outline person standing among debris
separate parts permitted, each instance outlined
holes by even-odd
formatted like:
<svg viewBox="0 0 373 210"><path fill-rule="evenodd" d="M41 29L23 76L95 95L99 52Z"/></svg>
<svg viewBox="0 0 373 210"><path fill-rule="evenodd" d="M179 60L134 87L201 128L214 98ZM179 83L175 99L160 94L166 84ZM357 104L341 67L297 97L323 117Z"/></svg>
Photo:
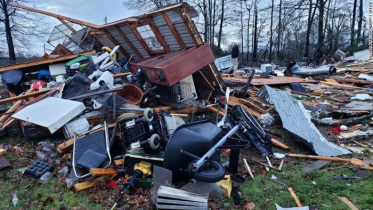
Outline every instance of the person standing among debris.
<svg viewBox="0 0 373 210"><path fill-rule="evenodd" d="M240 43L236 43L233 47L231 52L231 56L233 65L229 68L229 71L233 70L233 72L237 70L238 66L238 61L239 49Z"/></svg>

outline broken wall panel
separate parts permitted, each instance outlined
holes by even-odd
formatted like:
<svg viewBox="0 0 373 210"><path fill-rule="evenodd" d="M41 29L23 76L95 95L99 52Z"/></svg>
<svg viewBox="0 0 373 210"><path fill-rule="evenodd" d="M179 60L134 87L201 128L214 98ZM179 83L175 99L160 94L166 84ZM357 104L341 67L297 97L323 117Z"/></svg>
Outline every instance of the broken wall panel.
<svg viewBox="0 0 373 210"><path fill-rule="evenodd" d="M257 95L260 97L265 98L269 103L274 105L281 118L284 128L300 139L305 143L317 154L321 156L337 156L351 153L347 150L337 146L330 142L323 136L312 122L310 117L303 105L300 101L296 100L286 91L281 91L277 90L265 85L260 90Z"/></svg>

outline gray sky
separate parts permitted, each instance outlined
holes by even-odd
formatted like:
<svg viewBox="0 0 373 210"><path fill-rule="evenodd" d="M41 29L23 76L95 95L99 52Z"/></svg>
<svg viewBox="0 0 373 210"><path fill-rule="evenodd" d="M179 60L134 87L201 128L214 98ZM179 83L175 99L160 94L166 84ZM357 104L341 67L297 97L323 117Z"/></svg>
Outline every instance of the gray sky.
<svg viewBox="0 0 373 210"><path fill-rule="evenodd" d="M54 13L89 22L100 25L104 23L104 19L106 15L107 21L111 22L128 17L136 15L140 15L148 11L136 12L125 8L122 3L122 0L112 0L108 1L98 0L37 0L36 4L37 8L42 10ZM30 49L30 53L44 54L44 43L39 40L35 40L33 45ZM50 33L55 25L61 24L57 19L49 16L44 16L44 21L48 23L50 27L49 32ZM364 14L368 20L369 1L373 1L373 0L364 0ZM270 0L263 0L262 3L266 4L270 3ZM54 48L46 44L48 49ZM231 37L231 39L236 39L239 37ZM44 39L47 40L48 36Z"/></svg>
<svg viewBox="0 0 373 210"><path fill-rule="evenodd" d="M112 0L108 1L98 0L57 0L39 0L36 6L38 9L58 14L92 23L100 25L104 24L104 19L106 15L107 21L111 22L128 17L132 16L137 15L134 11L126 9L123 5L121 0ZM44 16L44 21L50 25L50 33L54 26L61 24L57 19L49 16ZM43 46L45 44L39 41L32 46L31 51L42 55L44 51ZM50 49L52 46L45 45Z"/></svg>

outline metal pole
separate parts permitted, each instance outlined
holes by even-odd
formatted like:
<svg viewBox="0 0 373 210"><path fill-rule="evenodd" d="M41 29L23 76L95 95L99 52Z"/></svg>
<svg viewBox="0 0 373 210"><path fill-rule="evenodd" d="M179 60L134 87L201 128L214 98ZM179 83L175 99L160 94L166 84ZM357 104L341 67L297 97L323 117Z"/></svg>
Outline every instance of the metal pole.
<svg viewBox="0 0 373 210"><path fill-rule="evenodd" d="M234 134L239 128L241 125L241 120L240 123L234 127L217 143L202 157L195 163L193 165L193 170L195 171L199 169L204 163L207 159L208 159L215 153L216 149L224 144L228 138Z"/></svg>

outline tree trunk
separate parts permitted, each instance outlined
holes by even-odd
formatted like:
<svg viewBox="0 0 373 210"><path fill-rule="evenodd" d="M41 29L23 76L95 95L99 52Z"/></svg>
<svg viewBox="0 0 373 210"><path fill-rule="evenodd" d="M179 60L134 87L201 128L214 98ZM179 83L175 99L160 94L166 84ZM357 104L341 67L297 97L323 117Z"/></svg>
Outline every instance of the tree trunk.
<svg viewBox="0 0 373 210"><path fill-rule="evenodd" d="M5 32L7 40L8 50L9 56L9 60L14 60L15 62L16 58L14 46L12 34L10 25L10 21L7 4L5 0L1 0L2 8L3 8L4 18Z"/></svg>
<svg viewBox="0 0 373 210"><path fill-rule="evenodd" d="M352 19L351 28L351 36L350 49L350 53L352 54L354 50L355 46L355 40L354 42L355 34L355 26L356 12L357 4L357 0L354 0L353 11Z"/></svg>
<svg viewBox="0 0 373 210"><path fill-rule="evenodd" d="M222 9L220 23L219 31L218 40L218 49L221 50L221 39L223 26L224 16L224 12L225 0L222 0Z"/></svg>
<svg viewBox="0 0 373 210"><path fill-rule="evenodd" d="M255 18L254 31L254 43L253 58L253 62L256 62L257 60L257 56L258 38L257 25L258 19L257 21L258 17L258 13L257 4L255 4L254 14Z"/></svg>
<svg viewBox="0 0 373 210"><path fill-rule="evenodd" d="M244 28L243 23L243 13L242 0L241 2L241 62L242 62L244 61L243 48L244 50L243 46L244 48L243 41L243 26Z"/></svg>
<svg viewBox="0 0 373 210"><path fill-rule="evenodd" d="M203 0L203 8L204 24L204 39L205 43L209 43L208 40L208 24L207 9L206 0Z"/></svg>
<svg viewBox="0 0 373 210"><path fill-rule="evenodd" d="M215 23L216 17L215 19L216 9L216 0L214 0L213 7L213 19L212 24L213 22L212 29L212 39L211 37L212 41L212 46L214 46L215 36Z"/></svg>
<svg viewBox="0 0 373 210"><path fill-rule="evenodd" d="M269 50L269 61L272 61L272 54L273 38L273 18L274 4L274 0L272 0L271 15L270 30L270 38L269 43L270 41L269 45L270 43Z"/></svg>
<svg viewBox="0 0 373 210"><path fill-rule="evenodd" d="M358 45L361 40L362 23L363 19L363 0L360 0L359 11L358 29L357 35L357 39L358 41L357 43Z"/></svg>
<svg viewBox="0 0 373 210"><path fill-rule="evenodd" d="M323 31L324 21L324 13L325 5L327 1L328 0L320 0L319 9L318 30L318 49L320 49L322 51L321 49L324 42L324 35Z"/></svg>
<svg viewBox="0 0 373 210"><path fill-rule="evenodd" d="M281 24L282 10L281 12L282 8L282 0L280 0L279 5L279 20L278 29L277 46L278 44L277 53L277 59L280 59L280 50L281 36L282 22Z"/></svg>

